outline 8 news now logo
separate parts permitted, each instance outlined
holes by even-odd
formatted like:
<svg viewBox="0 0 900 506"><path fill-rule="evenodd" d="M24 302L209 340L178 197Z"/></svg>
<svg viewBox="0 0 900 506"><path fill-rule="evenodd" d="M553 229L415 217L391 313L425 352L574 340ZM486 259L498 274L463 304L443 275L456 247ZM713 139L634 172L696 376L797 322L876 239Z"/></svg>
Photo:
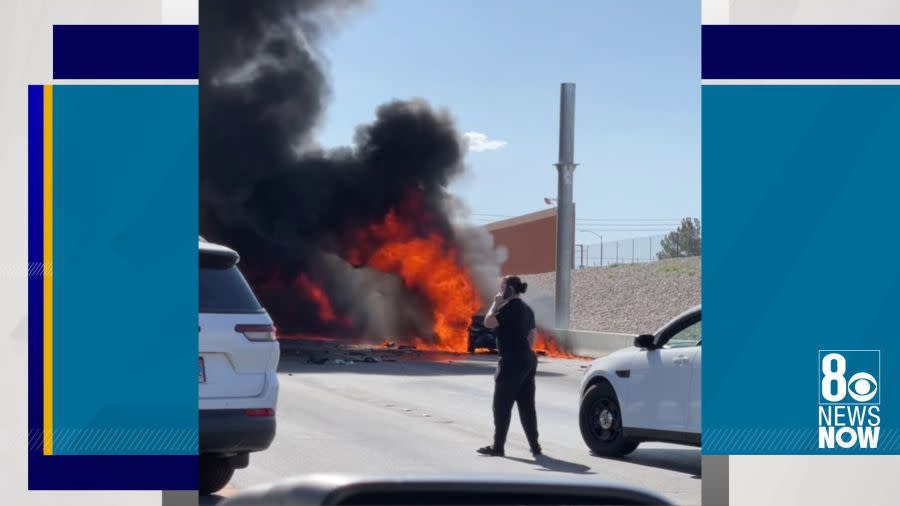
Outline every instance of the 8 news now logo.
<svg viewBox="0 0 900 506"><path fill-rule="evenodd" d="M818 409L819 431L819 448L862 448L877 448L880 429L880 350L819 350L819 404Z"/></svg>

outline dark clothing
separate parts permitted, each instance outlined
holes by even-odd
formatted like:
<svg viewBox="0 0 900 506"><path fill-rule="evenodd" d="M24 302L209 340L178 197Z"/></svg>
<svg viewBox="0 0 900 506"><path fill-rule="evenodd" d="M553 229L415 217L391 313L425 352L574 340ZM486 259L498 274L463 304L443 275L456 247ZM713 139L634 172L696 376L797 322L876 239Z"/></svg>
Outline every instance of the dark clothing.
<svg viewBox="0 0 900 506"><path fill-rule="evenodd" d="M535 379L537 363L537 358L533 355L530 359L520 362L513 362L505 358L500 359L495 377L495 389L493 401L493 407L495 431L493 447L497 449L503 449L505 444L511 419L513 403L518 406L519 417L530 446L534 448L539 447L536 411L535 404Z"/></svg>
<svg viewBox="0 0 900 506"><path fill-rule="evenodd" d="M493 401L494 422L495 426L494 449L503 449L505 444L511 418L513 403L518 405L519 417L531 448L539 447L535 401L535 380L537 360L527 337L535 327L533 310L519 299L513 299L499 309L495 315L499 324L496 330L497 334L498 351L500 358L495 376L495 389Z"/></svg>
<svg viewBox="0 0 900 506"><path fill-rule="evenodd" d="M522 299L514 298L497 310L495 316L499 324L496 330L498 352L501 358L506 358L522 360L535 355L528 340L529 332L535 328L534 312Z"/></svg>

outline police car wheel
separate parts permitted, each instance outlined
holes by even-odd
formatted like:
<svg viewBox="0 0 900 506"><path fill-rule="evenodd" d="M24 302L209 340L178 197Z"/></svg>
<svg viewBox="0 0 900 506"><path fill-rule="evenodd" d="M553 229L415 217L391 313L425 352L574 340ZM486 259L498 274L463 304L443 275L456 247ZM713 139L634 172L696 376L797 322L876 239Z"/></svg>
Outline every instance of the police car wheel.
<svg viewBox="0 0 900 506"><path fill-rule="evenodd" d="M627 455L635 450L639 443L629 440L624 436L618 399L612 386L604 382L590 386L585 393L581 402L579 418L581 432L583 439L590 450L596 455L615 457Z"/></svg>

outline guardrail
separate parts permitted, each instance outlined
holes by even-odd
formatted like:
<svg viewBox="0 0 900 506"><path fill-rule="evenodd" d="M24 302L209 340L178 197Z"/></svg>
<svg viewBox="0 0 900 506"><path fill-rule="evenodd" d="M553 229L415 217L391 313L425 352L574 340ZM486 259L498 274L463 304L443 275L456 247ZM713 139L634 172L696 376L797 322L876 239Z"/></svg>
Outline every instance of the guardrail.
<svg viewBox="0 0 900 506"><path fill-rule="evenodd" d="M559 345L571 353L584 356L599 357L607 355L617 350L633 346L633 342L636 335L629 334L576 330L553 329L552 331Z"/></svg>

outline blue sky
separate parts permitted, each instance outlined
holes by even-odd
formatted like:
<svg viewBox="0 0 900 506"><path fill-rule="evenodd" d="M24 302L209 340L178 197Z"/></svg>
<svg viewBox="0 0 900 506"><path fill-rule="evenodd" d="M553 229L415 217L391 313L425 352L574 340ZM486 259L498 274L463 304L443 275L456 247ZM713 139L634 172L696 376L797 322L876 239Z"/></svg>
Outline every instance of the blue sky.
<svg viewBox="0 0 900 506"><path fill-rule="evenodd" d="M654 0L511 1L507 0L375 0L355 17L325 45L334 92L318 137L325 146L349 145L356 124L373 120L375 107L388 100L422 97L436 106L449 108L461 132L479 132L506 145L467 155L467 173L451 186L451 191L462 198L473 211L472 222L481 223L547 208L542 198L556 196L556 161L558 150L559 83L577 83L575 197L579 229L591 229L608 240L650 235L685 216L700 216L700 3ZM578 231L576 242L599 242L594 234Z"/></svg>

